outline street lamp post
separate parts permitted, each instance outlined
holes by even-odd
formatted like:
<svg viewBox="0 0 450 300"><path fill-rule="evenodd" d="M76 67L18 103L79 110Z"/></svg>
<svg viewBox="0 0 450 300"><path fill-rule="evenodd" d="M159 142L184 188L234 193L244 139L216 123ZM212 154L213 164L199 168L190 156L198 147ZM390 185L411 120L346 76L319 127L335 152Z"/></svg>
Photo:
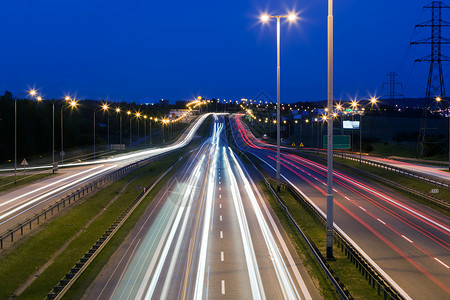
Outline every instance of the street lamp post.
<svg viewBox="0 0 450 300"><path fill-rule="evenodd" d="M32 96L34 96L36 95L36 91L34 89L25 93L20 94L15 97L14 104L14 126L15 130L14 131L14 150L15 154L14 165L14 183L17 183L17 103L18 97L24 95L28 94Z"/></svg>
<svg viewBox="0 0 450 300"><path fill-rule="evenodd" d="M102 109L104 111L108 111L109 107L107 104L103 104L102 106L95 109L94 108L93 119L93 131L94 141L93 145L94 149L94 161L96 158L96 129L95 131L96 125L96 112L100 109ZM109 112L108 114L108 150L109 148Z"/></svg>
<svg viewBox="0 0 450 300"><path fill-rule="evenodd" d="M123 146L121 146L122 144L122 116L120 108L116 108L116 111L119 115L119 142L121 148Z"/></svg>
<svg viewBox="0 0 450 300"><path fill-rule="evenodd" d="M131 119L132 121L131 111L127 111L127 115L129 116L129 141L130 139L129 144L131 148L132 140L132 123Z"/></svg>
<svg viewBox="0 0 450 300"><path fill-rule="evenodd" d="M61 109L61 153L60 151L61 159L61 163L63 163L64 159L64 154L65 156L63 145L64 138L63 137L63 109L70 106L72 108L76 107L77 104L75 100L72 100L71 102L67 104L62 106Z"/></svg>
<svg viewBox="0 0 450 300"><path fill-rule="evenodd" d="M149 133L150 137L149 135L150 141L149 139L149 144L152 145L152 119L154 118L150 117L149 124Z"/></svg>
<svg viewBox="0 0 450 300"><path fill-rule="evenodd" d="M277 21L277 156L276 171L277 191L280 191L280 133L280 22L281 18L286 18L290 21L294 21L297 17L296 14L292 14L288 15L279 15L273 16L265 15L261 16L261 21L266 22L271 18L275 18Z"/></svg>
<svg viewBox="0 0 450 300"><path fill-rule="evenodd" d="M148 146L147 145L147 141L146 130L146 125L147 115L144 115L144 147Z"/></svg>
<svg viewBox="0 0 450 300"><path fill-rule="evenodd" d="M138 111L136 114L137 124L137 145L139 149L139 119L141 115Z"/></svg>
<svg viewBox="0 0 450 300"><path fill-rule="evenodd" d="M328 24L328 97L327 101L328 113L328 132L327 136L328 140L327 155L327 194L326 198L327 202L326 240L326 255L329 260L333 258L333 207L333 140L333 0L328 0L328 16L327 20Z"/></svg>

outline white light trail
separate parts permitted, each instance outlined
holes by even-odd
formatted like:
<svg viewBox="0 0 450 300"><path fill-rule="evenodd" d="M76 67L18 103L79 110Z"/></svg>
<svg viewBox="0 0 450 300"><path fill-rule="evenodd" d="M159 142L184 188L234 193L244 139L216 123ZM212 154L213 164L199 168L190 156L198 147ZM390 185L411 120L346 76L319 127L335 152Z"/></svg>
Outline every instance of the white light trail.
<svg viewBox="0 0 450 300"><path fill-rule="evenodd" d="M234 162L244 184L244 187L249 197L265 241L267 247L273 259L272 260L277 276L281 288L285 299L300 299L300 296L285 264L282 256L278 248L275 240L265 220L255 196L251 188L251 186L234 154L229 147L230 154ZM307 290L303 292L306 296L308 292Z"/></svg>
<svg viewBox="0 0 450 300"><path fill-rule="evenodd" d="M223 148L223 155L229 175L231 183L230 187L231 189L234 207L237 217L243 245L245 258L247 266L252 294L253 299L266 299L260 274L251 236L246 216L240 195L238 185L229 161L225 148Z"/></svg>
<svg viewBox="0 0 450 300"><path fill-rule="evenodd" d="M0 220L1 220L14 213L34 203L52 195L62 190L67 188L67 186L62 186L58 188L33 199L33 200L27 202L19 206L14 209L7 212L7 213L3 214L0 216ZM69 185L74 185L89 178L106 171L115 167L117 166L116 165L112 166L111 166L104 169L91 174L89 174L89 176L84 177L70 183L72 184ZM4 223L0 223L0 225L2 224Z"/></svg>

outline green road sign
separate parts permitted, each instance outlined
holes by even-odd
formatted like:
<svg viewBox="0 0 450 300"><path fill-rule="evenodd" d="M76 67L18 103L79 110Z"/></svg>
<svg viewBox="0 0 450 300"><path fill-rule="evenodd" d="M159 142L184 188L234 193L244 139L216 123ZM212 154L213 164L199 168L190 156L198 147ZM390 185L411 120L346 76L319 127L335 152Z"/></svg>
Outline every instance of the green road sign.
<svg viewBox="0 0 450 300"><path fill-rule="evenodd" d="M341 150L350 149L350 136L348 135L334 135L333 138L333 149L339 149ZM323 144L325 149L327 149L328 144L326 143L328 142L327 135L324 135L323 138Z"/></svg>

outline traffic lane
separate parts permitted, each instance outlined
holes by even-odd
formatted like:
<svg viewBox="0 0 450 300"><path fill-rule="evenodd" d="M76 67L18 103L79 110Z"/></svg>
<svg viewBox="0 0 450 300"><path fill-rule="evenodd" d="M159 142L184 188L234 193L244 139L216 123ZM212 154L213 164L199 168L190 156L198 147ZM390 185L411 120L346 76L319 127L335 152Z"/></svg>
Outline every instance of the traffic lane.
<svg viewBox="0 0 450 300"><path fill-rule="evenodd" d="M437 272L431 276L425 271L418 264L413 258L417 257L416 249L412 248L406 240L393 235L392 231L387 229L385 225L378 220L372 218L368 218L353 205L349 207L341 204L346 202L339 196L335 196L334 217L334 222L362 248L384 270L389 272L388 274L402 287L407 288L407 292L412 296L426 294L430 296L436 294L447 295L445 283L443 287L440 277L440 271L436 264L429 266L430 270L437 270ZM301 179L298 175L282 168L282 175L285 175L293 184L299 188L324 212L326 212L326 198L324 195L324 190L321 192L309 182ZM409 256L404 252L404 248L409 249L415 256ZM275 175L273 169L270 174ZM272 167L275 168L275 163L272 163ZM398 248L396 245L402 245ZM439 288L439 292L435 291Z"/></svg>
<svg viewBox="0 0 450 300"><path fill-rule="evenodd" d="M305 283L285 242L269 211L265 200L253 180L251 176L238 160L237 156L234 153L230 155L233 161L233 169L237 175L242 198L242 202L247 215L250 231L253 238L255 249L258 249L257 254L262 279L269 298L275 297L288 299L299 298L310 299L311 295Z"/></svg>
<svg viewBox="0 0 450 300"><path fill-rule="evenodd" d="M223 168L223 154L220 154L221 159L219 160L217 172L217 183L216 194L213 213L213 219L209 244L209 252L208 256L206 298L212 298L214 299L222 297L240 299L251 299L252 297L249 278L241 232L239 228L239 221L233 203L232 195L230 189L230 178L227 170Z"/></svg>
<svg viewBox="0 0 450 300"><path fill-rule="evenodd" d="M445 240L448 240L450 229L448 217L445 221L443 218L434 219L433 215L440 215L440 217L446 217L423 205L415 205L416 203L388 189L359 180L351 178L340 172L334 176L334 188L336 196L341 196L343 203L348 203L350 207L355 207L361 209L363 213L378 220L388 220L391 222L385 225L400 237L409 242L433 260L432 263L436 263L436 258L446 261L447 260L439 256L443 250L450 251L450 244ZM326 170L316 165L311 166L306 164L300 165L282 160L297 170L302 170L304 175L309 175L311 181L322 187L325 194ZM409 239L413 236L419 240L423 240L423 243L413 242ZM439 219L443 219L441 223Z"/></svg>
<svg viewBox="0 0 450 300"><path fill-rule="evenodd" d="M296 284L299 291L301 292L302 288L299 284L298 277L301 277L305 284L308 291L313 299L317 299L321 297L317 289L300 259L297 253L296 247L292 243L290 238L285 231L277 216L268 200L264 195L266 194L257 183L265 181L264 179L259 171L254 168L251 164L241 161L253 182L252 187L257 196L258 204L263 212L266 221L273 235L276 239L278 247L283 256L285 262L292 277L296 279ZM248 210L253 210L247 202L244 206L248 206ZM305 295L300 295L303 300Z"/></svg>
<svg viewBox="0 0 450 300"><path fill-rule="evenodd" d="M186 163L170 180L163 189L160 190L137 223L116 252L112 256L95 280L87 290L82 299L112 299L119 284L123 278L133 259L146 240L149 244L158 240L149 240L148 233L153 226L157 226L157 220L162 210L169 201L167 199L171 193L179 193L179 183L185 179L186 170L191 165L192 161ZM176 203L170 203L172 210L176 209ZM186 259L181 259L180 264L186 264Z"/></svg>

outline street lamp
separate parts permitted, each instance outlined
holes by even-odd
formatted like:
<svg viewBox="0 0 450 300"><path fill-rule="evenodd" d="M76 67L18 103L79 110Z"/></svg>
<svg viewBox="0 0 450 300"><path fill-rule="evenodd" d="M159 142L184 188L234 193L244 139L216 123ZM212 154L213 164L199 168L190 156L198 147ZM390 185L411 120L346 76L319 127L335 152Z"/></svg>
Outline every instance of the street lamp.
<svg viewBox="0 0 450 300"><path fill-rule="evenodd" d="M64 142L63 135L63 109L66 107L71 107L71 109L75 108L77 106L77 102L75 100L71 100L68 104L63 105L61 108L61 150L60 154L61 158L61 163L63 163L65 153L63 149L63 140ZM66 97L66 99L71 99L67 97Z"/></svg>
<svg viewBox="0 0 450 300"><path fill-rule="evenodd" d="M148 146L146 145L147 141L146 132L146 125L147 115L144 115L144 147Z"/></svg>
<svg viewBox="0 0 450 300"><path fill-rule="evenodd" d="M130 140L129 144L131 148L132 140L132 126L131 117L132 119L131 115L131 111L127 111L127 115L129 116L129 124L130 122L129 129L129 133L130 137L129 138Z"/></svg>
<svg viewBox="0 0 450 300"><path fill-rule="evenodd" d="M96 112L100 109L101 109L105 112L106 110L108 113L109 106L106 104L101 105L103 106L94 109L93 118L93 127L94 145L93 143L94 149L94 161L96 157L96 129L95 131L96 125ZM109 112L108 114L108 146L109 144Z"/></svg>
<svg viewBox="0 0 450 300"><path fill-rule="evenodd" d="M119 142L121 148L122 146L122 117L121 110L118 106L115 111L119 114Z"/></svg>
<svg viewBox="0 0 450 300"><path fill-rule="evenodd" d="M149 133L150 137L149 135L150 141L149 139L149 144L152 145L152 122L153 118L151 117L150 116L149 125Z"/></svg>
<svg viewBox="0 0 450 300"><path fill-rule="evenodd" d="M328 0L327 34L328 44L328 81L327 92L328 124L327 137L328 141L327 154L327 194L326 198L327 202L326 237L326 255L328 259L333 259L333 232L334 230L333 225L333 188L333 119L332 115L333 111L333 0Z"/></svg>
<svg viewBox="0 0 450 300"><path fill-rule="evenodd" d="M34 97L36 95L37 91L33 89L27 92L23 93L22 93L16 96L14 102L14 126L15 130L14 141L15 154L14 167L14 183L17 183L17 101L19 96L26 95L30 95Z"/></svg>
<svg viewBox="0 0 450 300"><path fill-rule="evenodd" d="M269 21L270 18L275 18L277 21L277 162L276 166L277 171L276 173L277 187L277 191L280 191L280 132L280 22L281 18L287 18L291 22L297 20L297 15L292 13L288 15L280 15L270 16L266 14L261 16L261 21L265 23Z"/></svg>
<svg viewBox="0 0 450 300"><path fill-rule="evenodd" d="M135 115L136 115L137 123L137 145L139 148L139 119L141 115L138 111Z"/></svg>

